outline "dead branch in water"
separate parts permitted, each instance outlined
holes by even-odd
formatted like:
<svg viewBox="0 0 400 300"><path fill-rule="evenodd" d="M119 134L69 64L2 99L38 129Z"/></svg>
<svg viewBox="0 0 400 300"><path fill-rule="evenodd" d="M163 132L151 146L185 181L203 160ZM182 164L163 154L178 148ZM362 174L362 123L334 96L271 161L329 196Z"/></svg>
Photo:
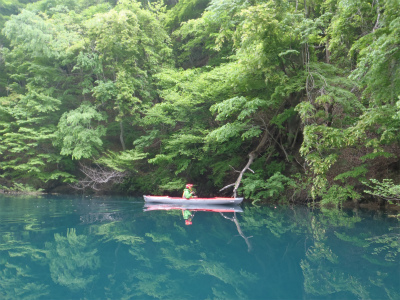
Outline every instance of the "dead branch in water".
<svg viewBox="0 0 400 300"><path fill-rule="evenodd" d="M230 187L234 186L233 193L233 197L236 198L237 196L237 191L242 179L244 173L248 170L254 173L254 171L250 169L250 166L260 153L266 144L268 140L268 138L270 134L268 130L266 128L258 146L249 154L249 158L247 163L243 169L239 172L239 176L235 182L225 186L225 187L219 190L222 191Z"/></svg>

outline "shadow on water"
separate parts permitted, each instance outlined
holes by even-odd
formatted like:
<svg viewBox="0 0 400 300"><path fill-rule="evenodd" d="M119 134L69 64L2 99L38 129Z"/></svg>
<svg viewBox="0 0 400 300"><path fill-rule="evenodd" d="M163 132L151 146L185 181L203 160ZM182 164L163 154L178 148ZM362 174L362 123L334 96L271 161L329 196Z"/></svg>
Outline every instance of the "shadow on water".
<svg viewBox="0 0 400 300"><path fill-rule="evenodd" d="M45 196L39 197L0 197L0 299L400 299L399 222L382 212L355 210L315 210L301 206L270 206L256 207L249 205L238 207L180 207L157 205L147 205L139 198Z"/></svg>

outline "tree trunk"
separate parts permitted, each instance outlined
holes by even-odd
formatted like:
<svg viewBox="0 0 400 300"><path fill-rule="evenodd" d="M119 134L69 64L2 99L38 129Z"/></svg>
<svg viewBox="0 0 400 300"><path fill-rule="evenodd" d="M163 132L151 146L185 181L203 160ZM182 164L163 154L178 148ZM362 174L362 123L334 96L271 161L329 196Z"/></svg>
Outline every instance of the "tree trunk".
<svg viewBox="0 0 400 300"><path fill-rule="evenodd" d="M305 16L307 19L309 14L308 10L306 0L304 0L304 6Z"/></svg>
<svg viewBox="0 0 400 300"><path fill-rule="evenodd" d="M126 149L123 135L123 124L121 119L120 124L120 140L122 147L123 151L127 150Z"/></svg>
<svg viewBox="0 0 400 300"><path fill-rule="evenodd" d="M330 56L329 43L329 39L327 39L326 44L326 63L329 64L330 62Z"/></svg>

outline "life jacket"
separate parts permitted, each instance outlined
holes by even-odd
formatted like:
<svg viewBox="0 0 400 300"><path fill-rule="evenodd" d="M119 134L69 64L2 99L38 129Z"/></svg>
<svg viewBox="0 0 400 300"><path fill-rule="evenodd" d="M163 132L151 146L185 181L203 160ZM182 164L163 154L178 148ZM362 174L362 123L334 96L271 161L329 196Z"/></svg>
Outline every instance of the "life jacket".
<svg viewBox="0 0 400 300"><path fill-rule="evenodd" d="M193 197L192 193L187 187L186 189L185 187L184 192L183 194L186 199L189 199Z"/></svg>

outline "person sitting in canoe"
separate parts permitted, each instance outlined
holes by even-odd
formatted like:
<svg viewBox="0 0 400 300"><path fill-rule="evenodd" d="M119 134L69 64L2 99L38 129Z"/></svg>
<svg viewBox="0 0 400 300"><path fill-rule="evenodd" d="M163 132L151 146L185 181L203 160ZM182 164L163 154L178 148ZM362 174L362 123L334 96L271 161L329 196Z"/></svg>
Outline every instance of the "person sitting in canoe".
<svg viewBox="0 0 400 300"><path fill-rule="evenodd" d="M189 200L189 199L194 197L195 192L192 190L193 184L186 184L186 186L183 192L182 197L183 198L185 198Z"/></svg>

